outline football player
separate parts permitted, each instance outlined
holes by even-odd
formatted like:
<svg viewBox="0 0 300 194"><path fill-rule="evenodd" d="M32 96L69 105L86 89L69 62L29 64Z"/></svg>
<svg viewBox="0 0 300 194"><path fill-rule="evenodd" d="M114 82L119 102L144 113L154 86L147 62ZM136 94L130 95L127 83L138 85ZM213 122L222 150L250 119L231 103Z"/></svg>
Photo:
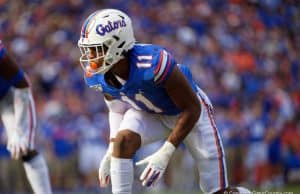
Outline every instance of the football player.
<svg viewBox="0 0 300 194"><path fill-rule="evenodd" d="M51 190L47 166L43 156L36 151L34 143L36 126L36 121L35 108L33 98L29 84L24 72L19 67L16 63L8 54L0 40L0 115L6 131L8 139L7 148L10 151L12 159L21 160L23 164L27 178L35 194L52 194Z"/></svg>
<svg viewBox="0 0 300 194"><path fill-rule="evenodd" d="M133 179L133 156L140 147L158 140L165 140L163 146L153 154L135 164L137 165L146 166L140 177L143 186L152 186L161 178L177 146L182 142L186 145L196 162L200 178L200 187L206 193L216 193L233 192L250 193L247 189L240 187L229 187L227 179L224 151L218 130L213 119L213 108L209 99L206 95L195 83L192 78L192 74L186 66L179 64L167 50L157 45L136 43L132 27L131 19L121 11L113 9L104 9L93 13L83 23L78 44L81 51L80 63L85 71L85 79L88 86L102 92L109 110L110 134L110 142L107 152L100 165L99 172L100 186L107 187L111 178L113 194L131 194Z"/></svg>

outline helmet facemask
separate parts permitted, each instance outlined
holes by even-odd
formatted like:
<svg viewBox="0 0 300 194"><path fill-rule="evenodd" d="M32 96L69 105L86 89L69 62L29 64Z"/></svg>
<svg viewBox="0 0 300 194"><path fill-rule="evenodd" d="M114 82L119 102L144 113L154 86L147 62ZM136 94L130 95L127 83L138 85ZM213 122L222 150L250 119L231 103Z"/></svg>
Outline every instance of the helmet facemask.
<svg viewBox="0 0 300 194"><path fill-rule="evenodd" d="M81 54L80 61L81 65L85 72L90 73L88 74L106 73L112 66L111 60L109 60L109 51L108 47L104 44L90 45L81 45L79 44L78 46L80 50Z"/></svg>

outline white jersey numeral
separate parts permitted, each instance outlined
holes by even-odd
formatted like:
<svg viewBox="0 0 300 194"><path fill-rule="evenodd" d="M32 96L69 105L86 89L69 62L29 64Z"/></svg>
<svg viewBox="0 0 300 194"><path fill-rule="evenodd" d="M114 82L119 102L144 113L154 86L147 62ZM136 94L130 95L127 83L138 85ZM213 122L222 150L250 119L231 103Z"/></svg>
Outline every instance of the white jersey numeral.
<svg viewBox="0 0 300 194"><path fill-rule="evenodd" d="M149 68L153 65L150 63L136 63L137 67L140 68Z"/></svg>
<svg viewBox="0 0 300 194"><path fill-rule="evenodd" d="M139 55L141 56L137 56L138 62L136 64L138 68L150 68L152 65L152 55Z"/></svg>
<svg viewBox="0 0 300 194"><path fill-rule="evenodd" d="M136 100L141 102L149 109L157 113L161 113L162 111L162 110L153 104L153 103L140 93L136 94L135 93L135 98Z"/></svg>
<svg viewBox="0 0 300 194"><path fill-rule="evenodd" d="M121 99L122 100L130 104L134 109L138 110L142 110L136 103L126 96L123 96L122 94Z"/></svg>
<svg viewBox="0 0 300 194"><path fill-rule="evenodd" d="M153 104L152 102L140 93L136 94L135 93L134 99L135 97L135 100L140 102L144 104L148 109L157 113L161 113L162 111L163 110ZM135 102L126 96L121 96L121 99L124 101L128 102L131 106L137 110L142 110Z"/></svg>

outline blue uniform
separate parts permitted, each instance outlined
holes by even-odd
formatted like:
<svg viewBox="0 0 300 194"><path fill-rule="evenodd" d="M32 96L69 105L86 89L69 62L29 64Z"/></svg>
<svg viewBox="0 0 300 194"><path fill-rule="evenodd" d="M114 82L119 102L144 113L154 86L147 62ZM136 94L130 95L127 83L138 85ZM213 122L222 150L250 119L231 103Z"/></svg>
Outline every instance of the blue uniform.
<svg viewBox="0 0 300 194"><path fill-rule="evenodd" d="M186 66L177 64L175 60L166 50L159 46L148 44L137 44L130 50L129 55L130 70L129 77L125 84L120 88L116 88L108 84L105 79L103 74L96 74L90 77L86 76L85 77L86 82L89 87L99 89L105 94L112 96L115 99L119 99L130 104L135 108L141 110L151 113L157 113L167 115L175 115L181 112L172 101L168 95L165 89L162 85L167 80L176 64L185 76L196 93L197 87L192 78L191 72L189 70Z"/></svg>
<svg viewBox="0 0 300 194"><path fill-rule="evenodd" d="M0 75L0 99L6 95L10 88L12 86L19 82L20 80L24 79L24 72L20 70L9 80L6 79L1 76L1 72ZM2 43L0 39L0 61L1 61L4 56L5 56L6 52L6 51L3 44ZM0 65L3 65L1 62L0 63Z"/></svg>
<svg viewBox="0 0 300 194"><path fill-rule="evenodd" d="M9 89L10 87L10 85L8 81L4 79L0 76L0 98L4 96L5 96L5 95ZM1 41L0 42L0 60L2 59L6 52L5 53L5 49Z"/></svg>

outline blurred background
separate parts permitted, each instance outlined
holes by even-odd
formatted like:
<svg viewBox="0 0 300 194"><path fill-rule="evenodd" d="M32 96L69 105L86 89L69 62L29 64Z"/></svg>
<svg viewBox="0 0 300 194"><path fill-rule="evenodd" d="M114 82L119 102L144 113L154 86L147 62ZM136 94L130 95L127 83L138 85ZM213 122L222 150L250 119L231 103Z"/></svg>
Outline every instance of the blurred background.
<svg viewBox="0 0 300 194"><path fill-rule="evenodd" d="M300 193L300 161L300 4L298 0L212 0L208 1L200 0L137 0L133 1L119 0L106 1L102 0L0 0L0 37L17 62L28 74L31 80L36 104L38 122L37 147L45 155L49 168L53 190L57 193L109 193L110 189L99 189L97 175L99 163L106 149L108 133L107 110L103 102L102 95L85 86L82 69L79 64L80 53L77 44L83 20L96 9L115 8L123 10L131 16L136 37L139 42L159 44L165 47L176 57L178 62L188 65L192 71L194 78L209 96L214 104L216 121L227 153L228 174L231 185L242 185L254 190L280 190ZM174 155L164 178L155 190L163 193L167 190L182 193L189 193L198 190L198 180L193 161L182 145ZM6 150L6 135L0 125L0 193L30 193L31 191L19 162L11 161ZM135 157L138 159L158 149L160 142L143 148ZM141 188L138 181L135 185L135 193L150 191Z"/></svg>

